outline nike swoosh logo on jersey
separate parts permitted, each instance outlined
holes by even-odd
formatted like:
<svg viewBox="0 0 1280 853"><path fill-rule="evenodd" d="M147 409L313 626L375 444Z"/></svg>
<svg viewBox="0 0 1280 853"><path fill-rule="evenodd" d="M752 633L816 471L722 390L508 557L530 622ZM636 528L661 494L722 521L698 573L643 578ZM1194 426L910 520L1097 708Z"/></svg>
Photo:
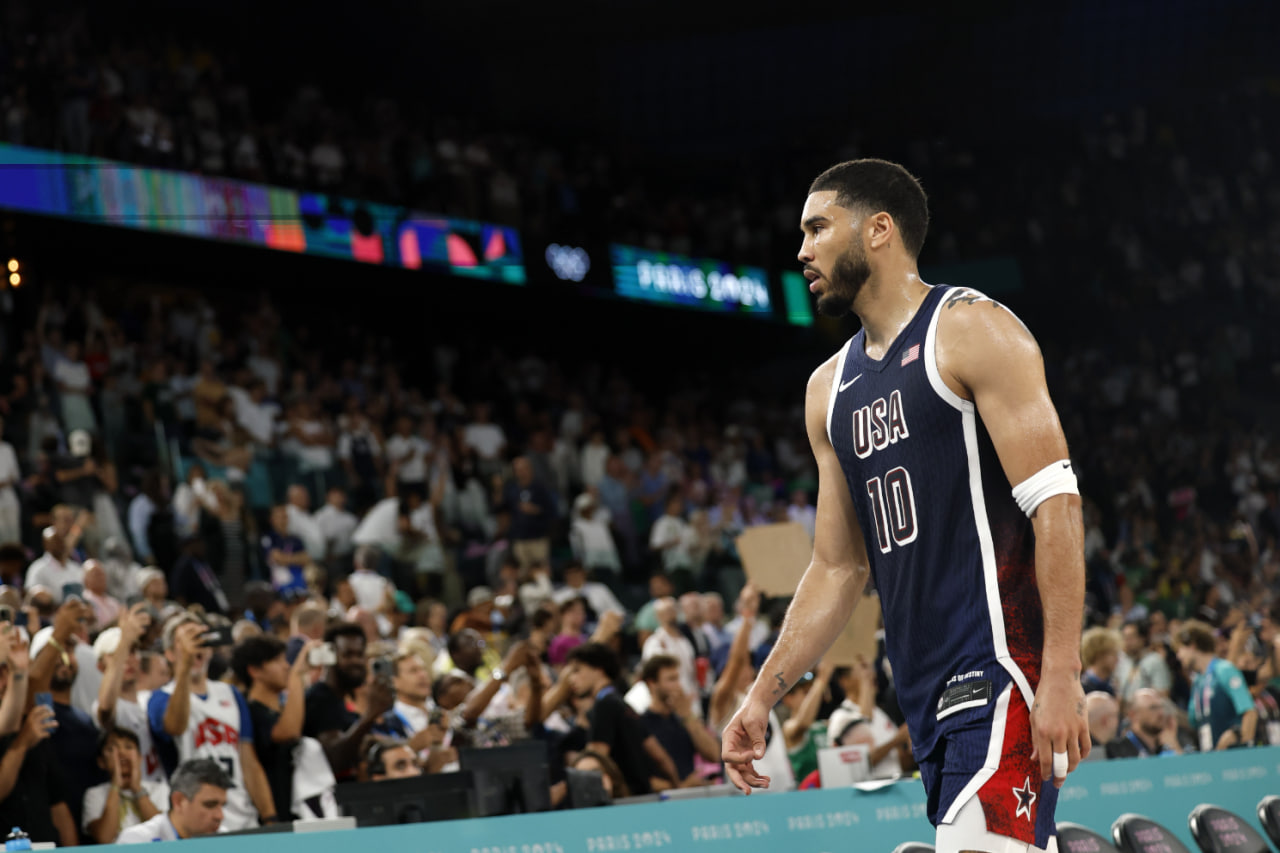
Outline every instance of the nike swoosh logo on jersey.
<svg viewBox="0 0 1280 853"><path fill-rule="evenodd" d="M838 390L841 392L845 390L860 379L863 374L859 374L859 375L845 383L841 384Z"/></svg>

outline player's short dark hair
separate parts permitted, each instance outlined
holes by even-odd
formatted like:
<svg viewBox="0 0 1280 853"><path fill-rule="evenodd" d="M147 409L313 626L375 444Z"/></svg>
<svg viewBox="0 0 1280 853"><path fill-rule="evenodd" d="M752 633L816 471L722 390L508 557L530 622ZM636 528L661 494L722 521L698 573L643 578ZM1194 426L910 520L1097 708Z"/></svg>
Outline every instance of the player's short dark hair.
<svg viewBox="0 0 1280 853"><path fill-rule="evenodd" d="M892 217L901 236L904 247L912 257L918 257L926 237L929 221L927 196L918 180L901 165L880 159L868 158L843 162L831 167L818 176L811 184L809 193L837 191L837 204L851 210L862 210L868 213L886 212Z"/></svg>
<svg viewBox="0 0 1280 853"><path fill-rule="evenodd" d="M656 682L663 670L674 668L678 669L680 665L679 661L673 656L659 654L651 657L644 661L641 672L641 679L646 682Z"/></svg>
<svg viewBox="0 0 1280 853"><path fill-rule="evenodd" d="M260 667L286 653L286 644L274 636L266 635L247 637L233 648L230 663L230 668L240 683L248 687L252 686L253 680L249 670L253 667Z"/></svg>
<svg viewBox="0 0 1280 853"><path fill-rule="evenodd" d="M323 637L325 643L335 643L339 637L357 638L367 643L367 637L363 628L352 622L343 621L332 624L326 628Z"/></svg>
<svg viewBox="0 0 1280 853"><path fill-rule="evenodd" d="M577 662L585 666L599 670L612 682L617 681L620 670L620 666L617 654L610 647L598 642L590 642L573 648L567 656L566 662L571 663Z"/></svg>

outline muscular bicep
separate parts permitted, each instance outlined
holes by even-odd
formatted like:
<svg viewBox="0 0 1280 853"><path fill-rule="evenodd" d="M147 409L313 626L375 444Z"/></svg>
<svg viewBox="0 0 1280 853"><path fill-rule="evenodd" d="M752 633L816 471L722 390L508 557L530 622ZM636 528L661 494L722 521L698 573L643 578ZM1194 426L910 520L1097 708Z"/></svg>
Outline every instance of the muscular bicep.
<svg viewBox="0 0 1280 853"><path fill-rule="evenodd" d="M813 561L833 566L844 566L864 572L868 566L865 543L845 476L827 431L827 408L836 361L832 358L810 376L806 397L806 424L808 436L818 468L819 486L816 510Z"/></svg>
<svg viewBox="0 0 1280 853"><path fill-rule="evenodd" d="M993 443L1010 484L1015 486L1052 463L1069 458L1064 432L1046 385L1043 357L1032 335L1017 317L997 303L984 299L971 303L963 301L943 309L937 340L938 370L955 393L972 401Z"/></svg>

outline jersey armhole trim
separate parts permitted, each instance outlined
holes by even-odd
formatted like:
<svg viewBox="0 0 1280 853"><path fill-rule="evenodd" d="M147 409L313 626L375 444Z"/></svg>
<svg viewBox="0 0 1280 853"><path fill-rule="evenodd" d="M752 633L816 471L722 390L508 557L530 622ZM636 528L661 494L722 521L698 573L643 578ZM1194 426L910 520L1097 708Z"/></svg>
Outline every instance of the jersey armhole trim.
<svg viewBox="0 0 1280 853"><path fill-rule="evenodd" d="M962 412L970 412L974 410L973 402L960 397L946 384L940 374L936 357L936 344L937 330L942 310L948 302L945 293L935 307L928 328L925 341L925 361L926 371L930 384L937 395L954 408ZM955 292L967 292L966 289L956 288Z"/></svg>
<svg viewBox="0 0 1280 853"><path fill-rule="evenodd" d="M838 356L828 400L826 422L826 429L829 441L834 446L832 435L832 424L834 409L842 377L847 356L854 338L850 338L841 349Z"/></svg>

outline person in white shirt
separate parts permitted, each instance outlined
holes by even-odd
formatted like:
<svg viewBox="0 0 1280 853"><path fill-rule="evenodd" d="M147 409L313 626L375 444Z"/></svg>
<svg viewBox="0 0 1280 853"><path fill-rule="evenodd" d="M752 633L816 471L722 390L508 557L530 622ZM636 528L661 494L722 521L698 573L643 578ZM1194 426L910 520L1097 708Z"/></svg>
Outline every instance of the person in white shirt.
<svg viewBox="0 0 1280 853"><path fill-rule="evenodd" d="M381 556L378 545L364 544L356 549L353 559L353 572L347 579L355 596L357 606L373 613L383 608L389 596L394 595L396 589L387 578L377 572L377 566Z"/></svg>
<svg viewBox="0 0 1280 853"><path fill-rule="evenodd" d="M62 422L68 433L82 428L89 432L97 432L96 417L88 399L92 381L88 367L81 357L80 343L73 341L68 343L64 352L64 358L57 363L52 372L51 377L58 387L61 406Z"/></svg>
<svg viewBox="0 0 1280 853"><path fill-rule="evenodd" d="M646 660L656 655L666 655L678 660L680 667L680 681L682 689L693 698L698 696L696 673L695 652L693 646L680 630L678 622L679 611L676 599L667 596L655 603L654 613L660 627L645 641L642 651L642 660Z"/></svg>
<svg viewBox="0 0 1280 853"><path fill-rule="evenodd" d="M270 786L254 749L252 721L245 698L234 686L208 678L207 671L212 651L199 640L208 629L193 616L187 615L170 621L164 632L165 652L173 666L173 681L151 694L148 704L148 716L153 736L161 749L172 748L180 762L199 757L211 757L230 772L230 790L223 802L227 805L226 829L235 830L256 827L259 821L272 822L278 818ZM171 788L176 792L183 790L175 775L171 780Z"/></svg>
<svg viewBox="0 0 1280 853"><path fill-rule="evenodd" d="M665 513L653 525L650 536L650 548L660 553L664 571L671 576L678 591L685 591L690 584L694 567L692 549L696 542L696 532L683 517L683 498L674 495L666 503Z"/></svg>
<svg viewBox="0 0 1280 853"><path fill-rule="evenodd" d="M233 788L233 782L216 760L205 758L186 761L177 768L171 780L168 810L121 832L115 843L129 844L179 840L216 834L221 827L228 789Z"/></svg>
<svg viewBox="0 0 1280 853"><path fill-rule="evenodd" d="M392 467L397 485L419 490L425 498L428 472L428 457L432 449L431 444L413 432L414 423L408 415L402 415L397 420L395 433L386 440L385 457Z"/></svg>
<svg viewBox="0 0 1280 853"><path fill-rule="evenodd" d="M37 585L48 588L56 604L62 603L64 584L83 584L84 574L82 565L70 558L70 551L64 539L52 525L44 529L42 537L45 552L29 566L26 573L24 586L28 589Z"/></svg>
<svg viewBox="0 0 1280 853"><path fill-rule="evenodd" d="M816 508L809 499L808 493L801 489L797 489L792 494L792 500L787 509L787 517L789 521L800 523L805 529L812 541L814 535L816 520Z"/></svg>
<svg viewBox="0 0 1280 853"><path fill-rule="evenodd" d="M444 570L444 555L434 517L435 507L431 502L422 500L413 490L406 490L404 497L388 497L377 503L365 516L352 534L352 540L357 546L367 544L377 545L399 562L411 564L420 572L436 572Z"/></svg>
<svg viewBox="0 0 1280 853"><path fill-rule="evenodd" d="M169 789L166 782L150 782L142 778L142 758L135 733L125 728L108 729L100 742L97 765L110 775L110 780L85 790L82 815L82 830L99 844L113 844L122 832L162 814L162 808L168 800Z"/></svg>
<svg viewBox="0 0 1280 853"><path fill-rule="evenodd" d="M906 725L897 726L876 703L876 679L874 670L868 662L860 658L855 666L836 668L832 680L839 685L846 695L845 701L830 715L827 730L829 744L833 746L864 744L870 747L869 762L872 777L881 779L897 777L902 771L898 749L910 743Z"/></svg>
<svg viewBox="0 0 1280 853"><path fill-rule="evenodd" d="M207 482L205 468L200 463L194 463L188 468L186 480L176 488L171 501L175 517L175 524L179 538L194 535L198 532L202 511L213 513L218 509L217 497Z"/></svg>
<svg viewBox="0 0 1280 853"><path fill-rule="evenodd" d="M587 580L588 574L586 569L579 563L571 563L564 568L564 586L553 594L553 599L558 605L575 597L583 597L597 618L610 611L625 614L626 610L609 587L602 583Z"/></svg>
<svg viewBox="0 0 1280 853"><path fill-rule="evenodd" d="M267 385L260 378L250 383L247 395L234 388L229 390L236 402L235 407L237 422L259 447L268 448L273 445L275 438L275 425L279 410L276 405L266 401L267 393Z"/></svg>
<svg viewBox="0 0 1280 853"><path fill-rule="evenodd" d="M319 531L325 546L325 558L330 559L341 559L351 554L354 547L352 537L359 523L355 515L347 510L347 494L343 488L335 486L328 490L326 504L313 514L312 519Z"/></svg>
<svg viewBox="0 0 1280 853"><path fill-rule="evenodd" d="M592 432L589 440L583 447L580 453L580 479L584 487L589 488L598 486L605 474L606 464L611 452L602 430L597 429Z"/></svg>
<svg viewBox="0 0 1280 853"><path fill-rule="evenodd" d="M310 511L310 496L305 486L296 483L288 486L286 508L288 521L287 533L297 537L302 541L307 553L313 560L322 561L325 557L325 547L324 538Z"/></svg>
<svg viewBox="0 0 1280 853"><path fill-rule="evenodd" d="M480 467L485 474L497 473L501 468L500 455L508 442L501 426L490 422L490 409L486 403L477 403L474 408L473 421L464 428L463 437L463 445L475 449Z"/></svg>
<svg viewBox="0 0 1280 853"><path fill-rule="evenodd" d="M620 575L622 568L619 553L610 528L612 517L610 510L602 505L594 488L590 488L577 497L574 503L574 513L570 534L570 540L576 557L587 567L595 571L608 571Z"/></svg>
<svg viewBox="0 0 1280 853"><path fill-rule="evenodd" d="M141 676L138 645L152 623L146 602L136 604L123 615L120 627L112 627L101 632L92 647L97 668L102 674L96 699L89 714L104 732L117 727L132 731L137 739L143 781L157 783L166 781L166 775L152 736L146 712L139 695L139 683Z"/></svg>
<svg viewBox="0 0 1280 853"><path fill-rule="evenodd" d="M20 504L14 487L21 481L21 473L14 448L9 442L0 440L0 543L21 542ZM0 417L0 437L4 430L4 420Z"/></svg>

